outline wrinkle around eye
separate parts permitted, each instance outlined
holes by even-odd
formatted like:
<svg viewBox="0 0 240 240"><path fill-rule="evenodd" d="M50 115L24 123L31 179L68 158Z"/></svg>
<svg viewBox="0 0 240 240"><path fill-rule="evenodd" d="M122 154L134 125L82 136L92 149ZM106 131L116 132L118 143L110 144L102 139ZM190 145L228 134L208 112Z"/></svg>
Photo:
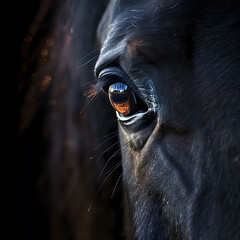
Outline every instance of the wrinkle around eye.
<svg viewBox="0 0 240 240"><path fill-rule="evenodd" d="M138 113L131 117L129 117L129 120L124 122L125 121L120 121L120 128L125 138L125 140L129 146L131 150L138 151L142 149L147 141L152 132L155 127L157 122L157 118L155 116L149 115L147 110L147 112Z"/></svg>

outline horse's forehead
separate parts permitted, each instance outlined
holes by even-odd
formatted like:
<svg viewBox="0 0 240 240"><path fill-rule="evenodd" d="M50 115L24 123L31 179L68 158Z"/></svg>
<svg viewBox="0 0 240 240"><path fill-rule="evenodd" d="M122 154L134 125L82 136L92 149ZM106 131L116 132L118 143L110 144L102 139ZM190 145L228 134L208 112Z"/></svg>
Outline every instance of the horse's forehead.
<svg viewBox="0 0 240 240"><path fill-rule="evenodd" d="M110 31L111 32L122 32L120 31L131 33L136 29L139 33L144 30L141 26L146 22L151 22L152 25L154 25L155 19L158 18L157 16L161 15L161 12L166 9L171 9L176 7L180 1L174 1L176 0L170 1L162 0L160 1L152 0L148 2L141 0L134 1L130 0L113 0L109 2L109 3L99 24L97 33L99 41L103 43Z"/></svg>
<svg viewBox="0 0 240 240"><path fill-rule="evenodd" d="M170 7L173 8L175 7L183 1L181 0L148 0L150 1L142 0L112 0L110 2L114 8L112 9L115 10L119 13L125 10L126 9L132 10L134 13L134 11L138 12L137 11L141 12L150 10L151 9L166 8Z"/></svg>
<svg viewBox="0 0 240 240"><path fill-rule="evenodd" d="M99 24L97 35L100 42L104 49L105 48L104 43L109 45L119 43L123 41L127 43L131 42L131 43L128 49L132 52L136 52L136 47L140 45L143 47L143 45L149 43L154 38L161 36L161 38L168 35L170 30L172 36L176 37L176 32L172 31L181 31L183 27L184 23L180 20L184 18L189 19L189 14L191 14L190 8L194 8L194 6L187 4L186 1L182 2L181 0L176 1L174 0L170 1L162 0L159 1L153 0L147 2L142 0L135 1L123 0L114 0L109 3ZM143 41L147 38L148 37L147 41Z"/></svg>

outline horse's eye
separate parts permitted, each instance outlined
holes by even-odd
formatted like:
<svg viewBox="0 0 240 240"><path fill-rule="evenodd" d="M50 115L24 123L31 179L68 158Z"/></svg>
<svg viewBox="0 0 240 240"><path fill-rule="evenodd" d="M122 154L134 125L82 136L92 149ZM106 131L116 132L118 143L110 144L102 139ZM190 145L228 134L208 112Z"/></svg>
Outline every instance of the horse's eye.
<svg viewBox="0 0 240 240"><path fill-rule="evenodd" d="M109 86L108 93L108 94L110 102L114 109L124 116L127 116L136 112L137 108L137 101L135 95L131 89L126 85L125 84L120 82L117 82Z"/></svg>

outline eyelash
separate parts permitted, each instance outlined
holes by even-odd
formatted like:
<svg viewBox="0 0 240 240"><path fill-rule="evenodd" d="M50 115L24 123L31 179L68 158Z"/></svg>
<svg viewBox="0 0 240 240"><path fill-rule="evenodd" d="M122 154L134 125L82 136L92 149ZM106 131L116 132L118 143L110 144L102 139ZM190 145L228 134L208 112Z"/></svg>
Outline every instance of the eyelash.
<svg viewBox="0 0 240 240"><path fill-rule="evenodd" d="M108 79L105 75L105 77L102 77L96 80L98 81L94 84L91 84L88 90L87 90L82 94L86 97L91 100L95 99L100 92L102 91L107 92L108 87L111 85L112 80L109 77Z"/></svg>
<svg viewBox="0 0 240 240"><path fill-rule="evenodd" d="M98 79L98 81L95 86L95 90L99 92L103 90L103 91L107 93L108 89L110 86L111 85L117 82L123 82L119 79L118 81L115 76L115 78L110 76L112 76L112 75L108 76L104 76Z"/></svg>

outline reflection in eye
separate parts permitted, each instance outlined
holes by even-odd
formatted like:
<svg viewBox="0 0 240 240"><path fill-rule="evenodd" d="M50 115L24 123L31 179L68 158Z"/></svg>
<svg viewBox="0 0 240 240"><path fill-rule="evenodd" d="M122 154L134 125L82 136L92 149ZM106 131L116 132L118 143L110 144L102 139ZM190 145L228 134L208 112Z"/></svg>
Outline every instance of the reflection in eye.
<svg viewBox="0 0 240 240"><path fill-rule="evenodd" d="M125 116L129 115L133 113L137 110L137 103L135 95L131 89L126 85L120 82L118 82L111 85L110 86L108 90L108 94L110 102L114 109L120 113L121 115Z"/></svg>

